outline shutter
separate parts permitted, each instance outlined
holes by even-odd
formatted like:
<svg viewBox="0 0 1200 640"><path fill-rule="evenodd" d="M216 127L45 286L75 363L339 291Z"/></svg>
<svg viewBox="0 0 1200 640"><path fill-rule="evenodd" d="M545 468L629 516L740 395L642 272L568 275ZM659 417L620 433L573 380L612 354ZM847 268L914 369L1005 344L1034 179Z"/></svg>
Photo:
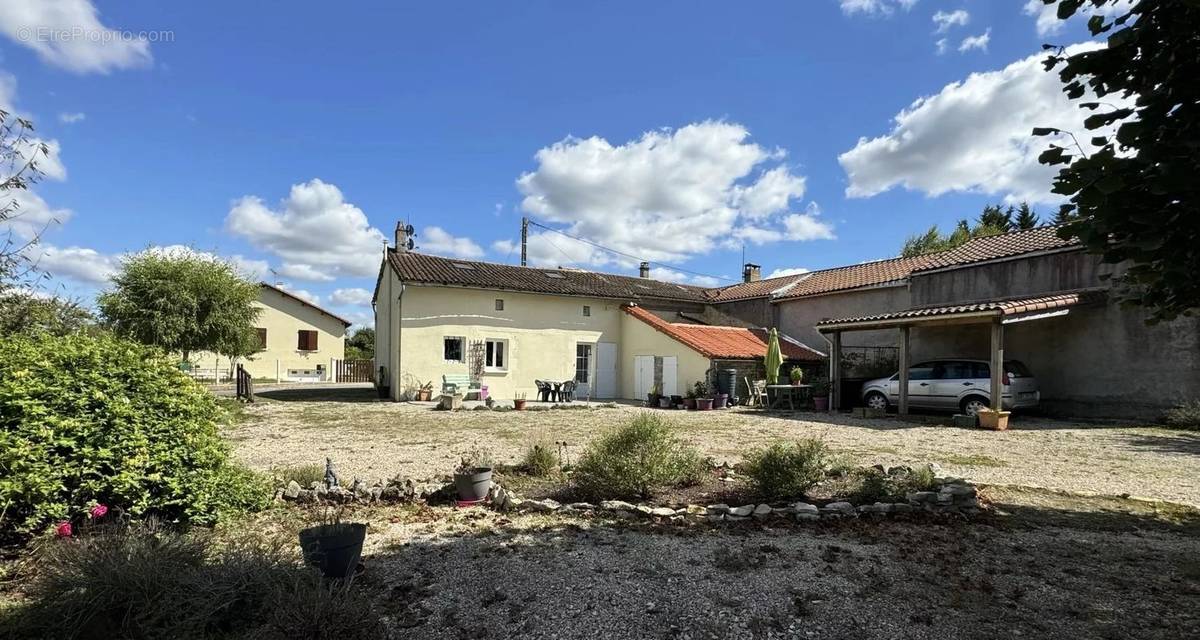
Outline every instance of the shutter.
<svg viewBox="0 0 1200 640"><path fill-rule="evenodd" d="M298 349L305 351L315 351L317 348L317 332L312 330L298 330Z"/></svg>
<svg viewBox="0 0 1200 640"><path fill-rule="evenodd" d="M267 328L256 328L257 335L259 348L259 351L265 351L267 348Z"/></svg>
<svg viewBox="0 0 1200 640"><path fill-rule="evenodd" d="M303 330L299 330L297 334L298 338L297 349L300 350L306 350L307 346L306 345L306 332Z"/></svg>
<svg viewBox="0 0 1200 640"><path fill-rule="evenodd" d="M310 350L314 351L318 349L318 333L314 330L308 331L309 336Z"/></svg>

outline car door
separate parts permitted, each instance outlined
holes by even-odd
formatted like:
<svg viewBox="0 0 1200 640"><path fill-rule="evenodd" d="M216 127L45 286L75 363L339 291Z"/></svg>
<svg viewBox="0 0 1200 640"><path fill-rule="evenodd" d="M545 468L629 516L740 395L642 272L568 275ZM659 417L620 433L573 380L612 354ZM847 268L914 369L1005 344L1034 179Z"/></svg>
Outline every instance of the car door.
<svg viewBox="0 0 1200 640"><path fill-rule="evenodd" d="M931 405L939 409L944 409L954 411L958 409L961 397L968 391L974 388L977 383L976 378L977 374L976 369L979 363L974 363L967 361L941 361L935 364L933 375L934 379L931 385Z"/></svg>
<svg viewBox="0 0 1200 640"><path fill-rule="evenodd" d="M933 362L917 363L909 369L909 402L910 406L930 407L930 396L934 364ZM889 382L889 393L890 401L894 404L899 403L899 385L898 376L894 376Z"/></svg>

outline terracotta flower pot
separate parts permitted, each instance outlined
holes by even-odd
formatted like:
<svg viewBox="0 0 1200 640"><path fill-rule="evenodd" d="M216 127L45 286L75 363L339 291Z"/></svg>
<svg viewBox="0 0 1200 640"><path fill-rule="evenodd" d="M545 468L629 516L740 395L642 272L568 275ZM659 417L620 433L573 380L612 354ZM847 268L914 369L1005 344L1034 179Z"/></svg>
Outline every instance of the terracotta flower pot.
<svg viewBox="0 0 1200 640"><path fill-rule="evenodd" d="M684 398L683 403L685 409L690 410L696 410L696 398Z"/></svg>
<svg viewBox="0 0 1200 640"><path fill-rule="evenodd" d="M517 399L513 401L515 410L520 411L525 410L527 399Z"/></svg>
<svg viewBox="0 0 1200 640"><path fill-rule="evenodd" d="M1011 412L1003 411L982 410L978 412L979 424L982 428L999 431L1007 430Z"/></svg>
<svg viewBox="0 0 1200 640"><path fill-rule="evenodd" d="M697 398L695 401L697 410L702 411L711 411L713 408L713 398Z"/></svg>

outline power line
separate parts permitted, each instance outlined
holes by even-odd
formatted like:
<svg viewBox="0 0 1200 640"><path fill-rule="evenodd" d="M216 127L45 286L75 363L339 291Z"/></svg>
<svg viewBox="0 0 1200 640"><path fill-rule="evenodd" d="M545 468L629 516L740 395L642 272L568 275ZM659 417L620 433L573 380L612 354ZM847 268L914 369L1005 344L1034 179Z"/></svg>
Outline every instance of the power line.
<svg viewBox="0 0 1200 640"><path fill-rule="evenodd" d="M687 274L715 279L721 281L737 282L734 279L693 271L669 264L650 260L645 260L641 257L619 251L589 240L569 234L560 230L549 227L529 218L529 224L605 251L633 260L644 262ZM571 260L572 258L551 242L552 245Z"/></svg>

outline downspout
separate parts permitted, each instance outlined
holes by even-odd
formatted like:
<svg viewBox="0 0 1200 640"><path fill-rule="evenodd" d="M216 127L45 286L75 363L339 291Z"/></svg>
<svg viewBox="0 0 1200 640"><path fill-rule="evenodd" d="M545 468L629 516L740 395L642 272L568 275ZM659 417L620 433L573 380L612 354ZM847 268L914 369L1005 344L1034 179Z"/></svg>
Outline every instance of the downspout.
<svg viewBox="0 0 1200 640"><path fill-rule="evenodd" d="M399 292L394 299L396 303L394 307L396 316L390 323L393 337L392 348L395 363L392 372L393 387L391 395L393 401L400 401L401 397L401 351L402 329L402 299L405 288L404 282L399 281Z"/></svg>

